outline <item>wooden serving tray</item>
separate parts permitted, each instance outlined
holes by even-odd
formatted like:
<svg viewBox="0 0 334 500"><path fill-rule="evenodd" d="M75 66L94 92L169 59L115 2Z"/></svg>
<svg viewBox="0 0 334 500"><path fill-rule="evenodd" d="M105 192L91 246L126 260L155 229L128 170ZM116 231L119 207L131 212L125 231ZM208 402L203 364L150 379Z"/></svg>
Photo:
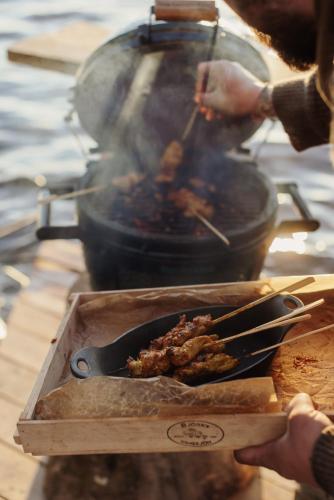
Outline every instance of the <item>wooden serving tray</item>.
<svg viewBox="0 0 334 500"><path fill-rule="evenodd" d="M15 439L18 444L22 444L24 451L36 455L65 455L111 453L144 453L198 451L211 451L225 449L236 449L247 446L260 444L280 436L286 428L286 413L255 414L209 415L178 417L91 418L64 420L37 420L34 418L37 401L70 378L69 361L72 354L79 348L91 343L87 334L85 338L79 336L80 322L79 308L85 307L86 314L93 313L96 299L112 300L113 297L139 297L145 295L147 303L158 289L138 290L75 294L72 298L70 307L59 328L56 340L51 346L26 407L17 424L18 434ZM302 277L271 278L265 281L228 284L206 285L187 287L172 287L159 290L166 298L166 306L160 315L173 311L186 309L183 304L173 302L173 297L181 292L185 297L191 294L194 298L198 292L205 293L209 297L213 292L218 293L225 303L233 305L245 303L270 290L277 290ZM316 276L316 282L297 295L306 303L318 295L334 302L334 276ZM123 332L130 328L125 314ZM100 338L99 342L103 346L107 338ZM329 416L334 419L334 412L328 411ZM94 342L99 338L95 330ZM122 325L117 325L118 330L122 330Z"/></svg>

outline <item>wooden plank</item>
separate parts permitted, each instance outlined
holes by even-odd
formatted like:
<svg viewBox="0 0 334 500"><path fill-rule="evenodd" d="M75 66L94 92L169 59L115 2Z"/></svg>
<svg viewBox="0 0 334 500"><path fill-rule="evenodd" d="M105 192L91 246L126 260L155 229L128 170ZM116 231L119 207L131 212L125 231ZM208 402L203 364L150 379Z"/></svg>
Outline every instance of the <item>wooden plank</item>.
<svg viewBox="0 0 334 500"><path fill-rule="evenodd" d="M60 455L122 453L159 453L193 451L214 451L224 449L237 449L269 441L283 434L286 427L286 414L280 414L201 415L200 417L188 417L158 418L152 417L130 418L90 419L51 421L25 421L21 419L18 423L18 428L24 451L36 455ZM190 427L202 430L201 435L198 440L188 435L184 428L188 429L187 421ZM202 438L202 434L207 437Z"/></svg>
<svg viewBox="0 0 334 500"><path fill-rule="evenodd" d="M15 337L17 331L29 335L29 339L34 338L49 344L56 333L59 325L59 314L56 316L45 311L30 307L29 305L25 305L22 300L19 300L14 311L10 314L8 322L9 339Z"/></svg>
<svg viewBox="0 0 334 500"><path fill-rule="evenodd" d="M56 32L25 39L17 42L9 48L8 53L9 60L16 63L28 65L39 68L61 72L74 75L79 67L94 50L107 39L109 32L107 28L87 22L79 22L67 26L61 30ZM269 68L272 81L275 82L298 76L279 58L267 50L263 50L262 54Z"/></svg>
<svg viewBox="0 0 334 500"><path fill-rule="evenodd" d="M0 352L3 356L16 362L29 370L35 370L39 368L44 360L49 348L49 344L42 340L29 334L27 331L16 329L12 331L10 327L8 331L8 336L4 342L0 346Z"/></svg>
<svg viewBox="0 0 334 500"><path fill-rule="evenodd" d="M22 40L17 42L8 49L8 57L10 61L28 65L43 69L51 70L73 75L90 54L94 50L105 40L109 33L108 29L104 27L85 22L79 22L65 27L59 31L50 34L46 34Z"/></svg>
<svg viewBox="0 0 334 500"><path fill-rule="evenodd" d="M49 242L46 242L42 245L37 257L37 266L39 262L48 261L53 262L58 264L62 270L68 270L73 272L82 273L85 269L82 247L79 243L72 243L66 242L53 241Z"/></svg>
<svg viewBox="0 0 334 500"><path fill-rule="evenodd" d="M19 301L15 304L21 308L22 304L31 308L32 309L39 310L44 313L45 312L53 316L59 320L63 317L66 308L66 304L63 296L58 296L50 291L38 291L30 290L26 293L22 293L20 296Z"/></svg>
<svg viewBox="0 0 334 500"><path fill-rule="evenodd" d="M21 449L15 443L13 437L15 430L17 421L20 416L22 409L21 407L6 400L0 397L0 443L5 443L9 446L16 449L20 453L22 453Z"/></svg>
<svg viewBox="0 0 334 500"><path fill-rule="evenodd" d="M36 378L36 374L20 365L3 357L0 351L0 395L14 401L23 408L29 396Z"/></svg>
<svg viewBox="0 0 334 500"><path fill-rule="evenodd" d="M34 488L34 484L39 475L40 471L44 469L44 467L38 463L22 453L18 453L16 450L9 447L1 446L0 449L0 498L2 497L9 500L37 500L42 497L37 496L33 497L29 496L29 492Z"/></svg>

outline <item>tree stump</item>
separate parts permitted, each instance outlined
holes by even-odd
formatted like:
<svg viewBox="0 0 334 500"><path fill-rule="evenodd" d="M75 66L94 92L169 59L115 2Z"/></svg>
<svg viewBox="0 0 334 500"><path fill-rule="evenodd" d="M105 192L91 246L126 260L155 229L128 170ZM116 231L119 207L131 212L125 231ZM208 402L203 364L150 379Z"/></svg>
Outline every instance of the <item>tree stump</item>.
<svg viewBox="0 0 334 500"><path fill-rule="evenodd" d="M56 457L49 460L45 481L45 494L47 500L111 500L221 500L229 498L246 487L255 475L254 468L238 465L234 460L231 452L200 452L193 453L110 455L101 455Z"/></svg>

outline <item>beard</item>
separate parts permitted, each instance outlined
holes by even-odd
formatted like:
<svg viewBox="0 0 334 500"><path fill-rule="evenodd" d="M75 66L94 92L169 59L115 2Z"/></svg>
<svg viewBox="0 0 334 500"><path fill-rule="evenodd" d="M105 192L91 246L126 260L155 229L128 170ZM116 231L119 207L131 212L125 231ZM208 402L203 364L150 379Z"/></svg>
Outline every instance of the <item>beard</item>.
<svg viewBox="0 0 334 500"><path fill-rule="evenodd" d="M285 15L269 12L264 16L260 29L253 29L261 42L274 49L285 62L292 68L304 71L314 65L316 61L317 32L315 19L287 13Z"/></svg>
<svg viewBox="0 0 334 500"><path fill-rule="evenodd" d="M286 8L287 4L286 0L280 2L269 0L226 0L254 30L259 40L274 49L289 66L301 70L307 69L316 62L317 28L315 17L305 13L293 11L291 8Z"/></svg>

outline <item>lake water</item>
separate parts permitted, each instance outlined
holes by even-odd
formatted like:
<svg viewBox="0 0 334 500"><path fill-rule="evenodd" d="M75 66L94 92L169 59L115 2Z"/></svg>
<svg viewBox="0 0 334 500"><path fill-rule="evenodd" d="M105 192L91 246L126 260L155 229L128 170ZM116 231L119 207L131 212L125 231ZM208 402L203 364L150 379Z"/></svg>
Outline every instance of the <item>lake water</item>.
<svg viewBox="0 0 334 500"><path fill-rule="evenodd" d="M34 0L0 0L0 7L0 182L0 205L1 225L12 222L25 215L33 214L35 210L37 190L35 184L28 180L43 175L50 179L77 176L84 172L84 162L79 150L63 119L69 108L67 100L74 79L69 76L12 64L6 61L6 51L9 45L21 38L59 29L65 25L81 20L102 24L109 27L111 36L123 29L128 24L147 17L150 1L100 0L93 2L89 0ZM321 229L310 236L301 234L275 241L267 260L264 273L274 275L334 272L334 176L328 160L327 148L318 148L300 155L293 152L284 133L278 123L261 151L259 158L260 166L276 179L296 180L314 215L321 223ZM29 273L31 259L36 247L30 245L34 240L33 231L30 227L10 238L0 238L0 293L4 298L8 311L8 298L17 292L18 286L8 275L8 269L4 265L13 264L23 271ZM228 11L223 10L224 23L238 32L248 32L240 24L236 24ZM263 137L265 127L250 143L251 150L255 151Z"/></svg>

